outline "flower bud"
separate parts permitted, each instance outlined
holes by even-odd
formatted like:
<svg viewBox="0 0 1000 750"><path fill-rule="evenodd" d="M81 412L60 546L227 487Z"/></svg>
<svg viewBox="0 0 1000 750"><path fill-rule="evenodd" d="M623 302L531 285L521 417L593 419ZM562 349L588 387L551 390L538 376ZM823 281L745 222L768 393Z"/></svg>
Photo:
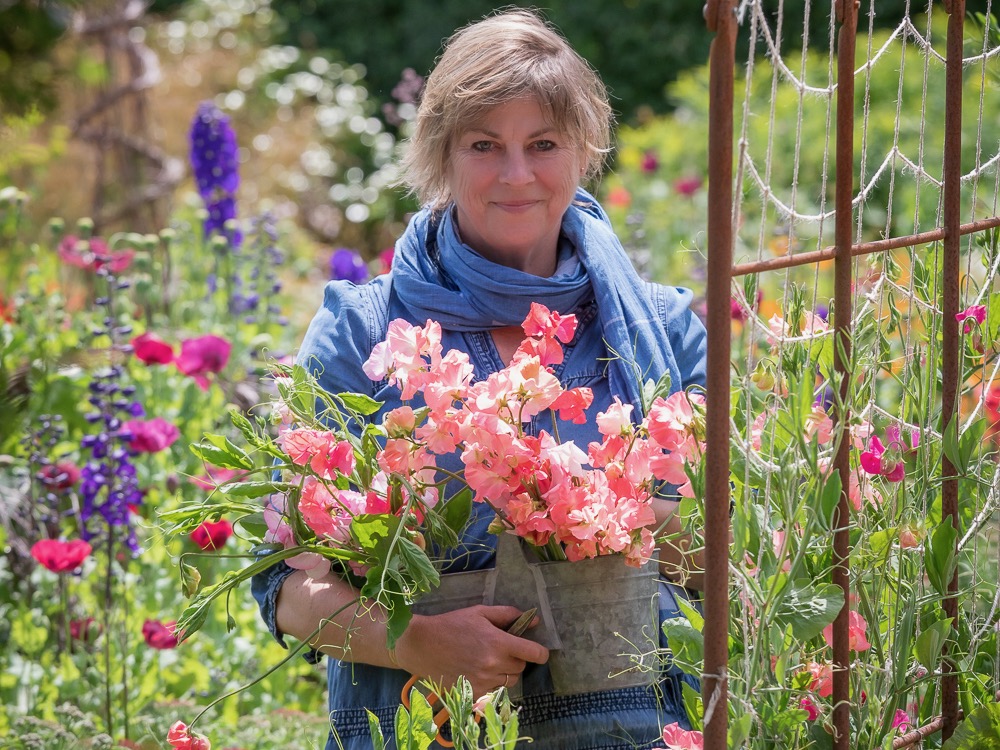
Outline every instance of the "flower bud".
<svg viewBox="0 0 1000 750"><path fill-rule="evenodd" d="M775 375L772 366L766 365L763 361L759 361L754 371L751 376L751 380L760 390L770 391L775 387L776 381Z"/></svg>
<svg viewBox="0 0 1000 750"><path fill-rule="evenodd" d="M65 222L62 218L54 217L48 221L48 229L56 240L60 239L63 235L65 230Z"/></svg>
<svg viewBox="0 0 1000 750"><path fill-rule="evenodd" d="M84 217L77 221L77 231L81 239L88 240L93 235L94 227L94 223L92 219L88 217Z"/></svg>

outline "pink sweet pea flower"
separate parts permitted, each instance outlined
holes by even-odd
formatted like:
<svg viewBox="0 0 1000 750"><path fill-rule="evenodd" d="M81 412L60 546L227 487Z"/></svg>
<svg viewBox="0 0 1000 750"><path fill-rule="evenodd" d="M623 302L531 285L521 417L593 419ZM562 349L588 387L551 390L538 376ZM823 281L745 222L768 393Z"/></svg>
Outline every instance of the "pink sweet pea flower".
<svg viewBox="0 0 1000 750"><path fill-rule="evenodd" d="M149 420L131 420L125 423L124 429L133 435L128 447L135 453L154 453L165 449L175 442L179 437L180 433L176 426L159 417Z"/></svg>
<svg viewBox="0 0 1000 750"><path fill-rule="evenodd" d="M593 400L593 390L586 387L577 387L565 391L552 403L551 408L557 411L560 419L578 424L582 424L586 422L585 410L589 408Z"/></svg>
<svg viewBox="0 0 1000 750"><path fill-rule="evenodd" d="M819 716L819 709L813 701L808 697L803 697L799 703L799 707L807 712L807 721L816 721Z"/></svg>
<svg viewBox="0 0 1000 750"><path fill-rule="evenodd" d="M354 469L355 462L352 444L347 441L339 441L333 432L302 428L288 430L280 436L279 441L283 449L295 464L302 466L309 465L314 472L325 479L334 479L337 472L344 475L350 475Z"/></svg>
<svg viewBox="0 0 1000 750"><path fill-rule="evenodd" d="M892 444L887 447L883 445L877 436L872 436L868 450L862 453L860 457L861 467L870 475L880 475L892 482L902 481L905 477L905 466L901 459L898 448Z"/></svg>
<svg viewBox="0 0 1000 750"><path fill-rule="evenodd" d="M861 615L857 612L853 610L849 612L849 646L850 650L859 652L869 650L870 644L866 638L867 623ZM822 630L824 637L828 645L832 647L833 643L833 625L832 623Z"/></svg>
<svg viewBox="0 0 1000 750"><path fill-rule="evenodd" d="M191 482L201 488L210 492L227 483L240 480L245 476L245 472L233 469L224 468L208 465L206 474L190 478Z"/></svg>
<svg viewBox="0 0 1000 750"><path fill-rule="evenodd" d="M811 674L812 680L807 689L815 692L821 697L831 697L833 690L833 673L831 664L823 664L812 662L806 666L806 671Z"/></svg>
<svg viewBox="0 0 1000 750"><path fill-rule="evenodd" d="M133 338L131 342L133 352L138 359L146 364L168 364L174 361L175 353L172 346L153 334L147 332Z"/></svg>
<svg viewBox="0 0 1000 750"><path fill-rule="evenodd" d="M702 732L694 730L686 730L680 727L679 723L675 722L664 726L662 736L664 742L669 750L703 750L704 742Z"/></svg>
<svg viewBox="0 0 1000 750"><path fill-rule="evenodd" d="M208 739L202 735L193 733L183 722L178 721L169 728L167 739L168 744L175 750L211 750L211 745Z"/></svg>
<svg viewBox="0 0 1000 750"><path fill-rule="evenodd" d="M956 321L963 323L962 332L966 334L971 333L975 325L982 325L985 320L987 312L986 306L982 305L973 305L955 315Z"/></svg>
<svg viewBox="0 0 1000 750"><path fill-rule="evenodd" d="M212 373L219 373L226 367L231 351L231 344L223 338L213 335L207 335L185 340L181 342L181 352L175 359L176 367L183 373L192 377L202 390L208 390L209 380L206 375Z"/></svg>
<svg viewBox="0 0 1000 750"><path fill-rule="evenodd" d="M899 729L901 733L905 733L909 727L910 727L914 724L905 710L898 709L895 714L890 728Z"/></svg>

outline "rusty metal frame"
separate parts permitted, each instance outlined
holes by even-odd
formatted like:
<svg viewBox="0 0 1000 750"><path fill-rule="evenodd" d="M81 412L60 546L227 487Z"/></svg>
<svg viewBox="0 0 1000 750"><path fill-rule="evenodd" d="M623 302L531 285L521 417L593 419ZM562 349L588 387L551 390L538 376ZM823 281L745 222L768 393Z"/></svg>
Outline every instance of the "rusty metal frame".
<svg viewBox="0 0 1000 750"><path fill-rule="evenodd" d="M854 67L859 0L836 0L835 11L839 26L836 142L835 245L821 250L733 265L734 230L733 159L736 0L708 0L704 12L709 30L715 33L710 52L710 84L707 231L708 267L706 295L708 324L707 461L714 469L706 476L706 519L705 664L702 684L705 750L727 749L727 683L729 595L728 552L730 488L729 483L730 315L731 283L736 276L834 260L835 369L839 382L842 403L846 403L851 369L852 261L857 256L941 241L943 254L942 325L942 431L957 412L959 388L959 347L958 320L961 236L1000 226L1000 216L961 224L961 164L962 70L965 0L942 0L949 16L946 64L946 110L941 227L932 231L862 243L853 243ZM834 748L850 750L849 715L850 708L848 628L849 576L848 497L845 489L838 507L838 517L846 521L835 531L833 582L844 590L845 604L833 625L833 700ZM959 719L957 676L946 649L942 655L942 715L893 741L893 749L910 747L940 731L944 739L951 736ZM958 527L957 482L953 466L944 458L942 510ZM849 486L849 442L841 441L834 462L844 488ZM957 623L957 573L942 604L948 617ZM849 420L849 413L834 414L837 421Z"/></svg>

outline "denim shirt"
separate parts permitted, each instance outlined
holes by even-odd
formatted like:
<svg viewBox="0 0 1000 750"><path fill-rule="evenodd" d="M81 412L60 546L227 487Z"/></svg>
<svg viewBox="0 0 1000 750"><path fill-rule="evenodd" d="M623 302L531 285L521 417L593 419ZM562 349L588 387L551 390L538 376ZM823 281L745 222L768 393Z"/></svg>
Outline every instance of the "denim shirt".
<svg viewBox="0 0 1000 750"><path fill-rule="evenodd" d="M681 680L697 688L698 682L674 669L668 670L656 685L567 696L554 696L546 665L529 665L523 675L523 697L520 707L520 734L533 737L537 750L609 750L651 746L659 740L663 725L675 721L688 725L681 697ZM407 317L392 291L390 273L361 286L338 280L326 285L323 304L308 328L298 360L316 374L321 386L330 393L349 391L368 394L385 405L373 419L400 405L399 390L385 382L375 383L361 369L375 344L383 339L389 320ZM328 660L329 708L332 726L346 750L371 748L366 708L377 716L389 742L402 687L410 675L404 671ZM613 401L605 371L609 359L597 318L598 301L591 298L574 311L578 318L577 334L564 350L564 362L553 369L565 388L588 386L595 394L585 424L558 423L559 441L572 440L585 451L589 442L601 439L593 417ZM672 375L672 391L705 382L705 327L689 308L692 295L689 290L648 284L650 297L660 314L672 349L666 358ZM482 569L493 566L496 538L486 531L493 514L486 504L476 504L461 554L448 555L453 562L441 572ZM456 349L468 353L477 381L505 367L488 331L462 332L443 330L442 350ZM286 645L276 623L275 610L279 589L292 570L282 562L253 578L252 589L266 626L282 646ZM674 597L684 591L664 582L660 587L660 620L681 616ZM533 434L553 430L549 411L537 415L526 429ZM459 467L458 456L439 457L438 465L453 471ZM339 747L331 734L326 750ZM314 651L307 658L320 658Z"/></svg>

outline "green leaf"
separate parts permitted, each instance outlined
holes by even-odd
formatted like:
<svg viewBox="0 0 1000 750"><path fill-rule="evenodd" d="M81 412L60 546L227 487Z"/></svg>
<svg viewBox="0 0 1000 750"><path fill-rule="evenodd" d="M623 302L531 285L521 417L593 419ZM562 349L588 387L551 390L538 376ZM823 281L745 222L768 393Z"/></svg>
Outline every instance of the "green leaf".
<svg viewBox="0 0 1000 750"><path fill-rule="evenodd" d="M937 621L926 627L916 639L914 646L914 654L919 662L930 672L934 672L941 657L942 649L952 630L952 619L948 618Z"/></svg>
<svg viewBox="0 0 1000 750"><path fill-rule="evenodd" d="M296 485L285 482L263 481L254 481L252 482L232 482L220 486L218 491L222 494L236 497L255 498L278 493L284 493L294 489Z"/></svg>
<svg viewBox="0 0 1000 750"><path fill-rule="evenodd" d="M819 516L822 528L829 530L833 528L836 514L840 499L842 490L842 485L839 472L835 471L830 474L820 493Z"/></svg>
<svg viewBox="0 0 1000 750"><path fill-rule="evenodd" d="M365 709L367 715L370 733L372 740L372 746L374 750L382 750L385 745L384 737L377 717L370 709Z"/></svg>
<svg viewBox="0 0 1000 750"><path fill-rule="evenodd" d="M245 515L238 519L234 524L244 531L249 538L254 539L263 539L268 529L264 517L263 513L255 513Z"/></svg>
<svg viewBox="0 0 1000 750"><path fill-rule="evenodd" d="M843 591L837 586L827 583L815 584L807 579L795 579L788 587L780 598L774 617L775 622L782 627L790 626L793 634L799 640L806 641L820 634L827 625L831 624L844 605Z"/></svg>
<svg viewBox="0 0 1000 750"><path fill-rule="evenodd" d="M401 705L397 711L395 724L397 747L401 750L426 750L434 740L438 730L433 720L433 711L425 696L414 686L410 693L410 710L409 714Z"/></svg>
<svg viewBox="0 0 1000 750"><path fill-rule="evenodd" d="M956 568L956 540L958 536L958 531L951 516L947 516L936 528L931 538L930 549L925 552L925 565L929 581L938 593L943 596L948 596L948 587L953 578Z"/></svg>
<svg viewBox="0 0 1000 750"><path fill-rule="evenodd" d="M234 444L227 438L221 435L205 434L205 441L191 445L191 451L201 459L212 465L225 468L250 470L254 468L254 464L245 451Z"/></svg>
<svg viewBox="0 0 1000 750"><path fill-rule="evenodd" d="M419 593L427 593L440 585L440 574L431 561L424 550L408 538L402 537L398 541L396 549L403 567L413 582L414 591L410 592L410 596L415 596Z"/></svg>
<svg viewBox="0 0 1000 750"><path fill-rule="evenodd" d="M661 628L667 639L669 649L673 653L675 665L686 673L697 677L701 674L704 655L704 639L702 633L694 628L691 622L684 618L672 618L664 621Z"/></svg>
<svg viewBox="0 0 1000 750"><path fill-rule="evenodd" d="M384 404L364 394L354 393L341 393L337 395L346 408L366 417L376 413Z"/></svg>
<svg viewBox="0 0 1000 750"><path fill-rule="evenodd" d="M950 739L943 744L942 750L1000 750L1000 704L994 703L989 703L978 708L965 718L963 722L959 723Z"/></svg>
<svg viewBox="0 0 1000 750"><path fill-rule="evenodd" d="M753 725L753 721L750 714L745 713L735 720L730 720L728 732L728 739L727 746L730 748L741 748L749 737Z"/></svg>
<svg viewBox="0 0 1000 750"><path fill-rule="evenodd" d="M683 700L682 702L688 717L689 722L693 730L703 731L703 724L704 710L701 693L686 682L681 682Z"/></svg>
<svg viewBox="0 0 1000 750"><path fill-rule="evenodd" d="M439 512L447 526L458 535L465 529L471 515L472 505L472 492L470 487L464 487L463 489L448 499Z"/></svg>

